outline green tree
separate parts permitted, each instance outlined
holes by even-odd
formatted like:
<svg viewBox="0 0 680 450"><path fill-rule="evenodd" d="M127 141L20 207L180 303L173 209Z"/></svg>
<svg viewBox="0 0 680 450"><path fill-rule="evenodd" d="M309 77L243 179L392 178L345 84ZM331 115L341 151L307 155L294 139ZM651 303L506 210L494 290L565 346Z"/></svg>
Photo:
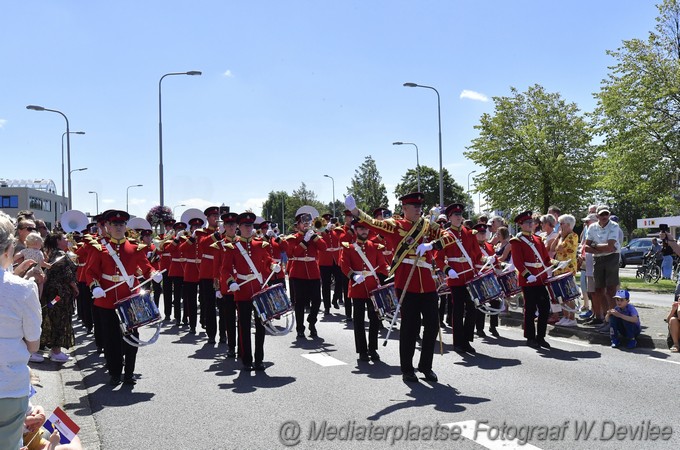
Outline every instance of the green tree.
<svg viewBox="0 0 680 450"><path fill-rule="evenodd" d="M491 208L507 211L533 209L545 212L551 204L558 204L563 211L578 211L588 200L594 173L595 148L590 144L591 134L587 123L574 103L566 103L558 93L549 93L539 84L528 88L527 93L519 93L515 88L511 88L511 97L493 97L495 108L494 115L484 114L475 128L479 130L479 135L464 154L478 165L485 168L484 172L474 177L476 184L475 191L484 194Z"/></svg>
<svg viewBox="0 0 680 450"><path fill-rule="evenodd" d="M375 162L369 154L359 168L355 170L355 175L351 180L351 184L347 189L347 193L353 195L359 208L365 211L371 211L375 208L388 205L387 191L383 183Z"/></svg>
<svg viewBox="0 0 680 450"><path fill-rule="evenodd" d="M421 191L425 197L425 204L428 209L439 204L439 173L436 169L426 166L420 166ZM472 199L461 185L457 184L446 168L443 168L443 186L445 206L452 203L462 203L466 205L468 210L473 210L473 203ZM408 169L401 179L401 182L395 186L395 194L398 198L411 192L417 191L417 171L414 169Z"/></svg>
<svg viewBox="0 0 680 450"><path fill-rule="evenodd" d="M289 207L285 206L290 202L290 197L288 193L284 191L271 191L268 195L267 199L262 206L263 217L266 219L278 224L279 228L282 233L288 231L291 223L294 221L294 211L291 211Z"/></svg>
<svg viewBox="0 0 680 450"><path fill-rule="evenodd" d="M602 83L600 92L595 94L598 103L594 115L597 132L603 136L602 157L598 159L597 167L602 175L596 185L609 196L638 207L644 215L649 205L663 205L667 214L676 214L680 211L677 196L680 192L678 181L680 170L680 67L680 7L677 0L665 0L660 6L655 31L649 33L647 40L633 39L624 41L618 50L606 52L617 61L610 69L610 74Z"/></svg>

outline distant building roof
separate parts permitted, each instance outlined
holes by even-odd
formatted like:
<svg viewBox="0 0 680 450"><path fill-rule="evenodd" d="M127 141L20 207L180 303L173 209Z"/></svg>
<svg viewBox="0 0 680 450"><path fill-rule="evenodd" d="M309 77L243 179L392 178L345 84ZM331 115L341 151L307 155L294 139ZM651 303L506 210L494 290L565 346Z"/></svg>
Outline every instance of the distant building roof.
<svg viewBox="0 0 680 450"><path fill-rule="evenodd" d="M29 180L25 179L15 180L0 178L0 187L8 187L29 188L43 191L55 194L57 193L56 184L50 179L39 179Z"/></svg>

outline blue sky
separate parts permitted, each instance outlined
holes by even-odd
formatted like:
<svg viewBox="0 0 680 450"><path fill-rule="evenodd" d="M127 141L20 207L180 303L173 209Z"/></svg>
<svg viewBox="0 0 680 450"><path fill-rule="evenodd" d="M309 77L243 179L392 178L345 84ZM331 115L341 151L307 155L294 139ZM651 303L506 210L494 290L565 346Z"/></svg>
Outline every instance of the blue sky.
<svg viewBox="0 0 680 450"><path fill-rule="evenodd" d="M390 194L408 168L416 166L413 146L392 146L394 140L417 143L421 165L439 168L436 93L427 89L402 87L405 81L437 87L441 95L443 164L466 189L468 172L481 171L461 154L475 136L480 114L493 112L492 96L508 95L511 85L522 91L537 82L588 112L594 108L593 96L613 61L604 51L619 47L623 39L644 38L654 26L657 10L653 1L612 0L584 1L272 1L103 1L25 1L4 3L0 23L3 68L0 72L0 151L3 156L0 178L52 178L61 192L61 137L66 124L59 114L26 110L26 105L35 104L66 113L72 131L85 131L86 135L71 135L71 169L87 167L88 171L72 173L73 209L95 213L95 190L99 195L99 209L125 208L127 185L144 184L129 190L130 213L140 216L159 203L158 154L158 81L164 73L200 70L203 76L167 76L163 82L163 129L165 204L183 209L224 203L239 212L251 207L257 214L271 189L291 192L305 182L324 203L332 199L332 183L324 174L335 177L335 195L340 200L365 155L372 155Z"/></svg>

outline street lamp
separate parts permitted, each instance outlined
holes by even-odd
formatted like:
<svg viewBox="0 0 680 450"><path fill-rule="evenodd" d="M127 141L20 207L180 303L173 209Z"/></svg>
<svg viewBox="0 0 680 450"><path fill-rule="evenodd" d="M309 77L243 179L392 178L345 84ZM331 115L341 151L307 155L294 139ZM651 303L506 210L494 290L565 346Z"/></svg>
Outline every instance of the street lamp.
<svg viewBox="0 0 680 450"><path fill-rule="evenodd" d="M334 178L328 175L324 175L324 177L327 177L331 179L332 181L332 188L333 198L332 202L333 206L333 217L336 217L335 199L334 186Z"/></svg>
<svg viewBox="0 0 680 450"><path fill-rule="evenodd" d="M188 75L192 76L201 75L202 71L189 71L187 72L179 72L167 73L162 76L159 81L159 93L158 97L159 113L159 172L160 194L160 207L164 206L164 196L163 173L163 158L162 135L162 92L161 88L163 79L167 76L180 75Z"/></svg>
<svg viewBox="0 0 680 450"><path fill-rule="evenodd" d="M440 93L434 87L412 83L408 82L403 84L404 87L419 87L433 90L437 94L438 116L439 142L439 164L440 168L439 173L439 187L440 207L443 207L444 203L443 186L443 175L442 152L441 123Z"/></svg>
<svg viewBox="0 0 680 450"><path fill-rule="evenodd" d="M94 191L88 191L88 193L93 194L95 194L96 198L96 215L99 215L98 204L98 193Z"/></svg>
<svg viewBox="0 0 680 450"><path fill-rule="evenodd" d="M416 148L417 164L417 180L418 192L421 192L421 183L420 174L419 159L419 155L418 146L414 143L396 141L398 142L393 142L393 145L412 145Z"/></svg>
<svg viewBox="0 0 680 450"><path fill-rule="evenodd" d="M129 189L133 187L141 187L144 185L140 184L136 184L138 185L131 185L127 187L126 194L126 212L130 213L129 212Z"/></svg>
<svg viewBox="0 0 680 450"><path fill-rule="evenodd" d="M175 215L175 211L177 207L182 207L187 205L184 204L180 204L173 207L173 218Z"/></svg>
<svg viewBox="0 0 680 450"><path fill-rule="evenodd" d="M86 168L77 168L79 169L74 169L69 171L69 178L68 176L69 184L69 190L70 192L71 182L71 174L74 172L84 171L89 170ZM72 206L71 196L69 192L69 209L73 208L72 207L71 204Z"/></svg>
<svg viewBox="0 0 680 450"><path fill-rule="evenodd" d="M65 183L64 178L65 174L64 165L64 137L67 133L66 131L62 134L61 145L61 161L62 183L62 197L65 197ZM71 132L69 131L70 134L76 134L83 135L86 133L82 131Z"/></svg>
<svg viewBox="0 0 680 450"><path fill-rule="evenodd" d="M476 170L472 170L474 171L469 172L467 176L467 193L469 197L470 195L470 175L473 175L471 174L476 173ZM474 212L474 207L473 210Z"/></svg>
<svg viewBox="0 0 680 450"><path fill-rule="evenodd" d="M67 166L69 174L68 181L68 209L71 210L72 209L71 188L71 182L70 155L70 137L69 122L67 116L62 112L57 110L45 108L41 106L35 105L28 105L26 108L30 110L41 111L45 111L57 113L61 115L65 119L66 123L67 152Z"/></svg>

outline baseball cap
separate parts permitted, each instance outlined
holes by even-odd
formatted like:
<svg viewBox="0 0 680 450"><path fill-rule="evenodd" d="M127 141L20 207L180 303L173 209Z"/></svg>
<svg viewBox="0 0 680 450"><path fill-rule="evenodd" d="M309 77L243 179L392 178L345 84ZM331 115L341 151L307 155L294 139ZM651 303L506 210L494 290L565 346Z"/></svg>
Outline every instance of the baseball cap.
<svg viewBox="0 0 680 450"><path fill-rule="evenodd" d="M616 298L619 298L627 300L630 300L630 295L628 290L623 289L621 290L617 290L615 295L612 297Z"/></svg>
<svg viewBox="0 0 680 450"><path fill-rule="evenodd" d="M587 215L587 217L580 219L583 221L598 221L597 215L594 213L592 213Z"/></svg>

